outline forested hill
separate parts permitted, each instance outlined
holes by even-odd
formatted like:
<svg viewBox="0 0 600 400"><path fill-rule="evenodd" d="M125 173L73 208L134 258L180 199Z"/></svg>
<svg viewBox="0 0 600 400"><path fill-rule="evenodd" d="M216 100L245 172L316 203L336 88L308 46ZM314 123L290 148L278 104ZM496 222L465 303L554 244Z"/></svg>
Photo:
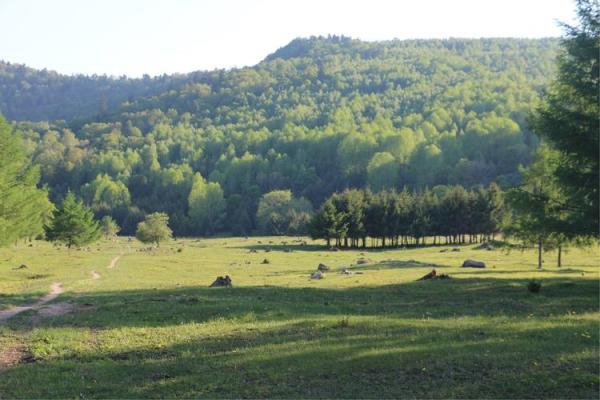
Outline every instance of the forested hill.
<svg viewBox="0 0 600 400"><path fill-rule="evenodd" d="M177 88L193 79L195 75L202 74L202 72L178 75L164 75L152 78L148 76L138 79L123 77L116 78L103 75L86 76L82 75L69 76L60 74L54 71L33 69L21 64L14 64L0 60L0 111L8 120L31 120L35 121L102 117L118 109L123 101L156 94Z"/></svg>
<svg viewBox="0 0 600 400"><path fill-rule="evenodd" d="M340 37L296 39L254 67L161 78L121 82L115 99L107 99L109 105L126 98L119 107L109 106L100 114L90 106L89 114L63 103L64 117L86 117L66 122L19 122L33 156L42 168L42 181L50 186L53 199L60 198L69 189L77 193L100 214L110 213L129 231L145 212L166 211L177 234L194 234L219 231L249 232L256 227L255 218L259 196L274 189L291 189L295 197L305 197L317 208L330 193L349 187L416 189L457 183L469 187L494 181L505 187L519 183L519 164L528 164L537 142L526 126L527 117L554 71L558 39L413 40L409 41L366 42ZM202 202L210 197L210 209L202 209Z"/></svg>

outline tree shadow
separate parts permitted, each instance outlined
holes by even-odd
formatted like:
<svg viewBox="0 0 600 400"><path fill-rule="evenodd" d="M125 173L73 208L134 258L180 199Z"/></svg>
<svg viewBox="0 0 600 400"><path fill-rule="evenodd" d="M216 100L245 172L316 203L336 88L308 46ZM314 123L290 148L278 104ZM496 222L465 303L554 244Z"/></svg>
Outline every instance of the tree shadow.
<svg viewBox="0 0 600 400"><path fill-rule="evenodd" d="M187 337L168 346L126 349L94 348L69 352L34 363L20 365L4 373L0 389L7 397L16 397L20 393L27 393L26 397L87 397L152 398L159 397L262 398L495 398L590 398L598 394L598 362L593 353L581 356L582 352L597 347L597 338L572 340L573 326L537 326L526 321L514 326L496 326L492 321L452 325L446 320L424 320L409 325L387 320L375 321L351 318L347 323L325 322L312 318L262 326L240 322L236 331L222 335ZM596 331L595 321L579 321L578 330Z"/></svg>
<svg viewBox="0 0 600 400"><path fill-rule="evenodd" d="M49 353L31 363L19 365L1 374L0 391L4 397L57 397L152 398L156 397L265 398L403 398L408 397L459 398L598 397L598 349L597 322L594 318L562 319L565 315L598 313L599 281L588 279L568 280L542 277L542 291L536 294L526 291L527 279L467 278L342 289L319 288L251 287L216 288L192 287L158 290L137 290L91 293L82 298L66 294L57 300L91 305L89 310L42 321L42 325L32 325L26 315L9 322L16 335L39 332L31 345L53 346L48 332L82 334L88 331L91 343ZM158 336L154 339L128 337L120 344L117 337L134 334ZM103 331L113 338L110 345L103 345Z"/></svg>
<svg viewBox="0 0 600 400"><path fill-rule="evenodd" d="M237 246L233 248L246 249L250 252L252 251L263 252L301 252L299 251L315 252L319 251L320 252L327 251L328 248L326 246L315 244L302 244L290 242L289 244L275 244L277 243L269 244L253 244L245 246Z"/></svg>
<svg viewBox="0 0 600 400"><path fill-rule="evenodd" d="M432 281L423 281L373 287L357 287L342 289L311 287L294 288L271 286L256 286L225 288L191 287L157 290L137 290L89 293L82 298L66 292L56 301L68 301L92 311L74 313L46 320L44 325L56 327L93 327L101 329L110 328L166 326L183 323L202 323L221 318L240 319L252 314L257 321L274 321L305 317L340 315L372 316L406 318L421 318L426 314L433 318L445 318L459 316L481 316L490 317L510 315L516 317L565 313L575 309L580 312L597 311L600 283L591 279L566 280L558 278L541 278L542 290L536 294L527 291L528 279L504 279L496 278L467 278ZM13 329L29 329L27 318L18 316L6 322Z"/></svg>
<svg viewBox="0 0 600 400"><path fill-rule="evenodd" d="M458 271L453 272L452 275L471 275L475 274L480 275L512 275L516 273L530 273L533 277L540 273L557 273L566 274L571 273L581 277L581 273L585 273L590 271L579 270L577 269L562 270L558 269L530 269L508 270L498 270L489 267L484 269L470 268L465 267Z"/></svg>

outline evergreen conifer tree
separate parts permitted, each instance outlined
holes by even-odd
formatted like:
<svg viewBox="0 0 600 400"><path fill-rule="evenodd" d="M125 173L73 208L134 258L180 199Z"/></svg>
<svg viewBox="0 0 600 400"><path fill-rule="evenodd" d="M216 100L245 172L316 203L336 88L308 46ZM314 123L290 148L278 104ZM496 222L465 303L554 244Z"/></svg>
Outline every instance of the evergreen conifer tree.
<svg viewBox="0 0 600 400"><path fill-rule="evenodd" d="M63 202L61 207L53 211L51 222L45 226L46 238L50 241L55 241L65 243L69 249L73 246L82 246L94 242L100 238L102 232L98 222L94 218L93 212L80 201L76 199L73 193L69 192Z"/></svg>

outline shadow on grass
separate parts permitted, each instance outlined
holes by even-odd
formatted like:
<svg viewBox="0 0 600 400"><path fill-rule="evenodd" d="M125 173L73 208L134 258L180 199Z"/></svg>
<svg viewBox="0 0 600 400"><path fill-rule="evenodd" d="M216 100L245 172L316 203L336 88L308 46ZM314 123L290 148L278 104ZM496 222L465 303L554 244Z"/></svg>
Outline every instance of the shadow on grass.
<svg viewBox="0 0 600 400"><path fill-rule="evenodd" d="M36 363L21 365L5 373L0 381L0 391L8 397L99 397L144 398L150 397L271 398L299 397L312 398L596 398L598 391L597 337L573 337L573 325L536 326L534 322L521 320L514 326L496 326L493 321L480 321L475 324L425 319L401 324L385 319L377 320L352 317L346 322L310 318L300 321L282 320L279 324L262 325L249 321L239 321L233 330L224 328L222 333L183 338L170 345L117 350L91 347L84 351L69 351ZM595 332L595 321L579 321L577 330Z"/></svg>
<svg viewBox="0 0 600 400"><path fill-rule="evenodd" d="M311 251L327 251L327 247L322 245L313 244L309 244L303 245L298 243L294 243L290 242L289 244L255 244L244 246L238 246L233 248L243 249L247 249L249 251L254 251L267 252L267 251L282 252Z"/></svg>
<svg viewBox="0 0 600 400"><path fill-rule="evenodd" d="M91 332L89 345L61 351L53 350L52 338L40 333L33 345L50 348L48 355L31 364L22 364L4 372L0 378L1 397L69 397L142 398L164 397L257 398L289 397L316 398L491 398L598 398L598 351L597 320L558 319L570 313L598 312L598 281L545 278L540 294L528 293L525 279L480 278L417 282L387 286L344 289L263 287L206 288L192 287L169 290L143 290L96 293L70 301L96 304L93 310L49 319L35 329L66 328ZM117 338L129 328L140 328L146 337L120 344ZM179 333L176 327L192 323L211 323L209 330L197 328ZM12 321L10 327L17 332L32 329L23 318ZM102 332L110 332L113 342L103 348Z"/></svg>
<svg viewBox="0 0 600 400"><path fill-rule="evenodd" d="M93 311L71 314L47 320L46 324L53 326L76 326L104 328L164 326L193 322L205 322L221 318L238 319L251 314L259 321L272 321L303 317L346 315L410 318L421 318L426 315L432 318L444 318L460 316L509 316L518 317L567 313L571 311L581 312L598 310L599 282L591 279L570 279L550 278L542 279L542 291L537 294L527 292L528 279L467 278L438 281L426 281L374 287L359 287L343 289L317 288L313 287L297 288L262 286L223 288L188 287L166 290L139 290L91 293L84 297L71 297L68 293L61 295L59 300L93 304ZM25 318L14 317L8 324L16 329L27 328Z"/></svg>
<svg viewBox="0 0 600 400"><path fill-rule="evenodd" d="M453 272L452 275L471 275L475 274L480 275L513 275L516 273L530 273L533 278L540 273L544 273L573 274L579 277L583 274L591 272L577 269L567 269L563 270L559 269L540 269L542 270L535 269L505 270L496 270L494 267L482 269L470 268L465 267L458 271Z"/></svg>

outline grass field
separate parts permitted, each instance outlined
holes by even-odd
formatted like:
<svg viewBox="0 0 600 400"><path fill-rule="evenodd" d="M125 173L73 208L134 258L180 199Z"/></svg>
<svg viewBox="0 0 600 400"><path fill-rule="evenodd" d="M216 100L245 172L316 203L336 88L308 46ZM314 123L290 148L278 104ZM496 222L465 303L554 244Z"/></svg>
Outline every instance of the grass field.
<svg viewBox="0 0 600 400"><path fill-rule="evenodd" d="M39 309L26 311L0 324L0 398L124 398L155 397L265 398L280 397L309 398L599 398L599 256L597 248L567 252L562 269L555 268L553 253L546 255L546 268L537 272L534 251L474 250L472 246L460 246L461 252L440 252L444 247L381 251L359 250L331 252L310 242L302 247L291 238L265 238L184 239L166 243L154 251L139 251L144 246L121 237L117 242L105 242L80 251L59 249L41 241L0 250L0 310L35 301L46 293L52 283L63 283L61 296ZM453 280L415 281L432 269L416 262L438 264L436 271L449 274ZM217 275L231 275L234 288L207 288ZM322 280L308 279L320 262L332 267ZM485 261L487 269L459 268L465 258ZM538 294L526 290L530 279L540 280L543 286ZM46 311L63 304L69 313L50 317ZM362 274L344 275L337 271L344 266ZM361 256L374 261L367 265L354 265ZM120 255L111 269L108 265ZM24 263L28 268L14 269Z"/></svg>

